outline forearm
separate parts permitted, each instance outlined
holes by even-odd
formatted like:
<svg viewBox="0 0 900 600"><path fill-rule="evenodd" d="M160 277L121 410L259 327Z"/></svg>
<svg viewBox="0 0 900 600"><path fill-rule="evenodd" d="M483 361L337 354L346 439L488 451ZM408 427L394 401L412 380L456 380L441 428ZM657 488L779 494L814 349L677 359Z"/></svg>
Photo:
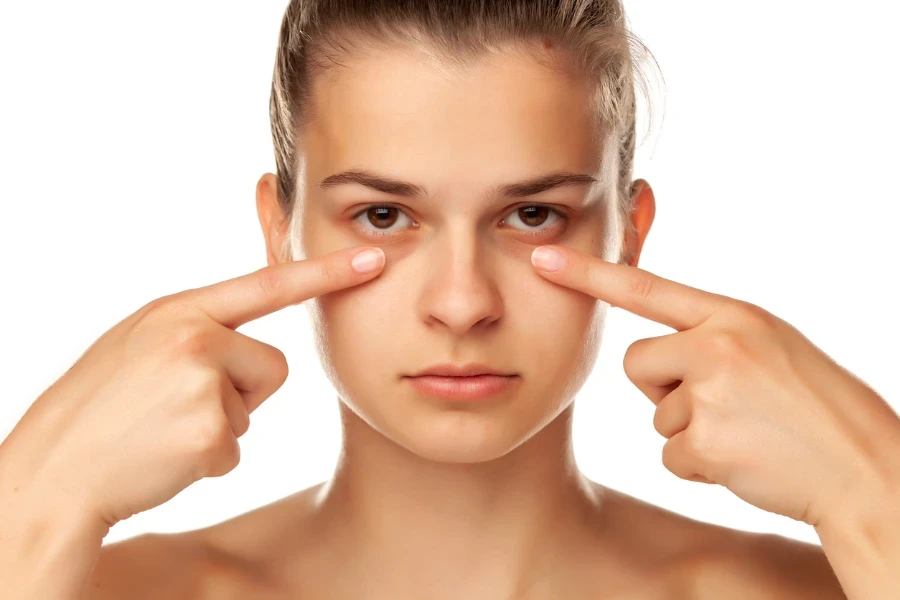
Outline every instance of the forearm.
<svg viewBox="0 0 900 600"><path fill-rule="evenodd" d="M109 529L105 524L85 518L70 506L66 506L64 498L59 502L49 502L47 498L28 498L11 489L1 489L0 494L0 597L27 600L71 600L80 599L98 556L102 541Z"/></svg>
<svg viewBox="0 0 900 600"><path fill-rule="evenodd" d="M824 551L849 600L894 600L900 597L900 488L889 488L882 486L879 491L873 491L857 506L851 506L832 515L832 519L822 522L816 529Z"/></svg>

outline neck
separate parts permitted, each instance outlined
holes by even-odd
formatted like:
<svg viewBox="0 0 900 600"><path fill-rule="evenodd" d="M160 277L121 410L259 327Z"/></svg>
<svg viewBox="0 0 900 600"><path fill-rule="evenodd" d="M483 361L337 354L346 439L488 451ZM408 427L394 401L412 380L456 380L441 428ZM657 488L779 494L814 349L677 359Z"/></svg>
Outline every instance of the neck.
<svg viewBox="0 0 900 600"><path fill-rule="evenodd" d="M600 499L577 468L572 450L571 431L572 406L523 444L500 458L476 464L453 464L429 462L383 436L341 403L344 443L335 474L322 490L320 508L350 565L362 572L345 574L363 580L377 579L379 588L447 589L451 596L474 598L477 592L494 598L515 597L544 577L542 570L553 572L554 566L583 539L587 521L595 512Z"/></svg>

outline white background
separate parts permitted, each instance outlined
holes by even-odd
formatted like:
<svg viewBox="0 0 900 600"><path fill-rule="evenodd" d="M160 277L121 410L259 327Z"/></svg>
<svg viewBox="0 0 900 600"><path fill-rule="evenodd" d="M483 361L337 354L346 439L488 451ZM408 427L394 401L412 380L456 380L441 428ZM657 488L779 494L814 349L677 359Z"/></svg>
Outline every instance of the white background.
<svg viewBox="0 0 900 600"><path fill-rule="evenodd" d="M0 438L5 437L31 402L105 330L152 298L246 273L265 265L264 245L254 206L254 186L262 172L275 170L268 121L268 93L284 0L118 2L94 0L14 3L4 0L0 6L0 261L2 268ZM658 118L639 152L635 175L653 183L658 203L656 219L640 260L643 268L684 283L752 301L793 323L817 344L900 408L897 290L899 249L896 174L898 159L897 10L893 3L873 0L845 3L762 0L751 2L636 0L626 3L633 29L655 53L666 81L665 104L657 97ZM292 371L285 385L253 415L251 429L241 440L243 461L230 475L197 483L168 503L113 527L109 542L147 531L178 531L212 524L326 479L334 463L340 440L335 396L314 354L305 309L295 306L242 327L242 331L284 350ZM769 531L816 543L813 528L750 506L723 488L679 480L660 463L664 440L652 427L653 406L626 378L621 367L624 350L634 340L672 331L614 308L610 315L598 365L578 397L575 448L581 468L594 480L692 517L746 530Z"/></svg>

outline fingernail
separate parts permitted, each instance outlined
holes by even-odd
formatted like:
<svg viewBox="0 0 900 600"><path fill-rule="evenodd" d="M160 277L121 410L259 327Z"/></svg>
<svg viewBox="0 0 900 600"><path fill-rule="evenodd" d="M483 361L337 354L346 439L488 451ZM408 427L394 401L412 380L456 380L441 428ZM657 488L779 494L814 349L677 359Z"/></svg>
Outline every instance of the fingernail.
<svg viewBox="0 0 900 600"><path fill-rule="evenodd" d="M351 261L351 265L354 270L359 273L367 273L375 270L383 266L385 259L384 253L381 249L375 248L371 248L363 250L355 255Z"/></svg>
<svg viewBox="0 0 900 600"><path fill-rule="evenodd" d="M531 259L534 266L545 271L556 271L562 268L565 263L565 258L560 252L548 247L538 247L533 251Z"/></svg>

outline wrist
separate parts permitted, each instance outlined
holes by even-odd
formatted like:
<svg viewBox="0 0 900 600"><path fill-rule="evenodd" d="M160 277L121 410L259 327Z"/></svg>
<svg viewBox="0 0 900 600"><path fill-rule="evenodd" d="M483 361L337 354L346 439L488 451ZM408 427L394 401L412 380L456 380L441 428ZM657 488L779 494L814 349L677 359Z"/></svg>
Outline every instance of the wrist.
<svg viewBox="0 0 900 600"><path fill-rule="evenodd" d="M38 598L81 597L84 586L97 559L103 539L109 532L109 526L78 502L60 495L40 494L34 488L26 490L4 487L0 491L0 582L0 596Z"/></svg>
<svg viewBox="0 0 900 600"><path fill-rule="evenodd" d="M102 521L75 504L68 504L64 498L52 499L43 498L31 504L0 501L4 514L2 527L13 534L21 545L20 552L24 553L30 551L37 553L55 548L73 545L87 546L100 545L109 531L109 526Z"/></svg>
<svg viewBox="0 0 900 600"><path fill-rule="evenodd" d="M833 505L815 526L822 547L849 598L895 598L900 591L900 498L900 481L890 478L881 478L868 485L860 486L852 501L848 500L839 505Z"/></svg>
<svg viewBox="0 0 900 600"><path fill-rule="evenodd" d="M885 473L870 470L865 477L860 477L848 492L838 500L834 499L813 525L817 532L822 532L839 536L853 535L859 537L869 537L873 539L891 525L900 526L900 477L889 476Z"/></svg>

